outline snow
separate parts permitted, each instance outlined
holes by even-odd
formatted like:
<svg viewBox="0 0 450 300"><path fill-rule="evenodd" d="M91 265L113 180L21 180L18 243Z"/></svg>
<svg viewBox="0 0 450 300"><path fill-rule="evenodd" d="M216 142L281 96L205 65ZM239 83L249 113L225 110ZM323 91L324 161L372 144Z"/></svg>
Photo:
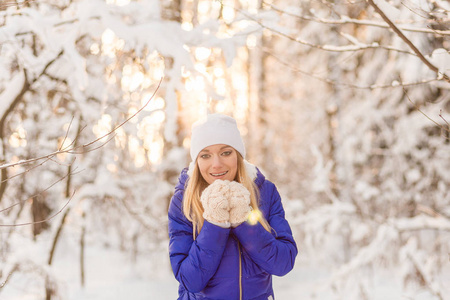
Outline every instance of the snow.
<svg viewBox="0 0 450 300"><path fill-rule="evenodd" d="M136 262L130 258L130 254L113 249L106 249L102 247L88 247L85 254L85 287L80 286L80 267L78 261L79 251L75 244L68 243L59 249L54 261L54 265L50 269L53 278L57 280L60 294L69 300L98 300L149 299L172 300L177 298L178 283L170 271L167 254L163 252L142 257ZM276 300L287 300L298 299L299 295L304 299L334 299L332 293L324 287L330 271L322 267L310 264L300 256L293 271L283 277L274 276L273 281ZM380 273L373 280L372 300L397 300L404 296L398 278L381 269L374 271ZM11 282L1 292L2 300L42 299L43 293L42 287L30 285L30 277L13 275ZM414 295L413 300L429 300L434 299L430 294L423 292ZM41 256L45 253L34 253L24 250L28 259ZM22 288L27 285L27 289Z"/></svg>
<svg viewBox="0 0 450 300"><path fill-rule="evenodd" d="M7 110L9 109L15 99L22 89L25 83L25 75L23 71L20 71L10 80L8 85L6 89L0 94L0 103L3 105L0 105L0 118L2 118Z"/></svg>
<svg viewBox="0 0 450 300"><path fill-rule="evenodd" d="M44 299L47 279L55 289L54 300L176 299L178 285L171 271L168 258L167 207L178 173L189 161L185 139L191 121L204 112L220 108L239 117L247 138L262 137L247 144L257 166L279 186L286 212L299 248L295 269L285 276L273 278L276 300L317 299L423 300L446 299L450 295L448 261L450 150L442 131L414 108L415 103L425 113L444 125L438 117L440 107L448 121L448 82L402 87L403 82L443 77L450 67L449 52L433 36L408 32L409 36L438 68L441 74L434 74L417 58L399 51L384 51L379 45L408 49L390 30L373 26L333 25L298 18L287 20L285 14L265 9L251 9L225 25L217 18L209 18L187 30L174 21L160 20L161 1L133 1L121 7L98 0L67 1L65 8L38 1L17 12L14 7L0 11L0 117L5 113L22 88L26 72L34 86L8 118L1 159L11 175L24 174L8 182L8 188L0 203L0 225L31 222L33 201L44 201L56 212L67 202L66 187L75 192L51 267L48 263L49 252L63 215L57 215L46 230L34 238L31 226L0 226L0 279L4 281L15 267L19 268L0 289L1 300ZM118 130L112 142L84 155L58 156L35 169L27 158L42 157L57 150L65 134L79 145L95 140L95 132L101 119L106 128L112 128L143 104L141 95L151 95L163 75L157 113L143 113ZM305 0L295 4L296 14L308 14L312 11L326 20L354 20L347 15L357 13L354 6ZM377 0L377 4L394 21L401 17L420 27L419 17L396 1ZM148 158L153 141L171 142L169 151L163 147L161 161L149 165ZM201 47L213 47L201 72L196 69L195 50ZM80 285L80 239L85 229L85 286ZM217 93L211 70L222 67L223 96ZM139 81L124 85L125 69L139 68ZM12 147L7 141L23 131L28 147ZM207 89L193 92L185 84L198 75ZM266 36L264 48L243 48L249 35L259 44L261 36ZM391 85L388 89L352 89L339 83L378 87ZM369 24L377 18L370 9L359 15ZM67 173L70 163L76 174L46 189ZM276 36L276 32L295 37L303 45ZM255 89L264 92L263 98L246 103L246 98L260 98ZM285 57L288 67L277 63L275 56ZM245 124L249 119L262 119L264 124ZM276 31L261 30L255 19ZM135 157L140 157L144 168L135 167ZM434 1L443 7L449 7L446 1ZM264 82L251 85L262 77ZM224 100L216 106L215 98ZM294 1L286 1L291 9Z"/></svg>
<svg viewBox="0 0 450 300"><path fill-rule="evenodd" d="M392 22L395 22L399 17L401 13L399 9L398 9L394 6L388 3L387 1L383 0L374 0L374 2Z"/></svg>
<svg viewBox="0 0 450 300"><path fill-rule="evenodd" d="M448 76L450 73L450 54L448 50L441 48L437 48L439 49L435 49L431 55L430 59L433 64L439 68L439 72L442 74L446 74Z"/></svg>

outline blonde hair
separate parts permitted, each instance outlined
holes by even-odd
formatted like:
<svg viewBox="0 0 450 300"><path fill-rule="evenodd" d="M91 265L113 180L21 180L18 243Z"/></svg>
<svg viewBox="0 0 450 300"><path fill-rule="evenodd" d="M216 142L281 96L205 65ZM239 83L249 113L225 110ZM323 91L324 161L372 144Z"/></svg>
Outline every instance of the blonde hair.
<svg viewBox="0 0 450 300"><path fill-rule="evenodd" d="M187 219L193 223L193 232L194 240L200 232L204 222L203 214L204 210L200 200L201 195L203 191L208 185L208 184L201 175L197 162L195 162L195 166L191 176L186 183L185 192L183 198L183 212ZM254 211L257 211L257 221L269 232L271 232L271 228L267 221L259 211L259 191L257 186L247 172L243 158L237 150L237 170L236 177L234 180L240 183L250 191L250 203Z"/></svg>

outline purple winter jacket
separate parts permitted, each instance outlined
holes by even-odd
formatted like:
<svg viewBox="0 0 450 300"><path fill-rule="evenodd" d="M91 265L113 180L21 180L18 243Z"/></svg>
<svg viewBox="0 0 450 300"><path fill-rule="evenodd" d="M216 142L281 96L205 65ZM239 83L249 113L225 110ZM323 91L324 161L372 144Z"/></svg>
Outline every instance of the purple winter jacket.
<svg viewBox="0 0 450 300"><path fill-rule="evenodd" d="M285 217L280 196L274 184L266 179L258 170L255 180L260 192L260 209L272 228L272 233L267 232L261 224L251 225L245 222L235 228L222 228L205 221L203 227L194 242L193 235L193 227L191 222L187 220L182 211L182 201L186 182L189 177L185 168L181 174L169 207L168 216L168 224L170 241L169 248L170 260L174 275L179 282L179 300L197 299L220 300L260 300L274 299L272 284L272 275L282 276L286 274L293 268L295 259L298 251L289 225Z"/></svg>

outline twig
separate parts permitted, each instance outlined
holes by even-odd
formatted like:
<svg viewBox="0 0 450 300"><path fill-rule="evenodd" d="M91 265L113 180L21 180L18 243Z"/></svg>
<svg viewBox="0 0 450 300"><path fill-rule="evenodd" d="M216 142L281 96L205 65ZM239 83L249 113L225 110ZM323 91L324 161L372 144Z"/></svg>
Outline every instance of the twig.
<svg viewBox="0 0 450 300"><path fill-rule="evenodd" d="M447 121L442 115L442 108L440 111L439 117L446 123L450 130L450 125ZM447 131L449 131L448 129Z"/></svg>
<svg viewBox="0 0 450 300"><path fill-rule="evenodd" d="M448 140L450 140L450 125L448 121L447 123L447 120L443 117L442 113L442 109L441 108L439 115L440 118L444 121L447 126L447 128L443 127L442 126L442 130L447 132L446 136L444 137Z"/></svg>
<svg viewBox="0 0 450 300"><path fill-rule="evenodd" d="M10 180L14 178L22 175L29 172L34 169L45 164L47 161L51 160L49 157L48 159L44 161L39 164L37 164L34 166L20 173L16 174L1 181L0 182L1 183L5 182L6 181Z"/></svg>
<svg viewBox="0 0 450 300"><path fill-rule="evenodd" d="M7 283L13 274L14 273L19 270L19 265L17 262L12 269L8 274L6 278L3 282L0 283L0 293L4 287Z"/></svg>
<svg viewBox="0 0 450 300"><path fill-rule="evenodd" d="M115 134L110 137L110 138L100 145L90 149L86 150L84 148L88 146L89 145L83 145L78 147L78 146L72 149L77 149L81 147L83 148L83 150L82 151L78 151L68 150L64 152L66 153L78 155L76 154L83 154L91 152L96 150L104 146L110 142L116 135L117 134Z"/></svg>
<svg viewBox="0 0 450 300"><path fill-rule="evenodd" d="M74 116L72 116L72 118L70 122L64 138L59 149L60 150L61 150L67 139L70 129L74 119ZM72 141L71 145L73 143Z"/></svg>
<svg viewBox="0 0 450 300"><path fill-rule="evenodd" d="M445 128L444 126L438 123L427 115L427 114L422 111L418 105L411 100L405 89L403 89L405 94L405 95L409 101L413 104L416 109L428 119L437 126L445 131L450 132L450 129ZM438 115L441 116L441 115L442 114Z"/></svg>

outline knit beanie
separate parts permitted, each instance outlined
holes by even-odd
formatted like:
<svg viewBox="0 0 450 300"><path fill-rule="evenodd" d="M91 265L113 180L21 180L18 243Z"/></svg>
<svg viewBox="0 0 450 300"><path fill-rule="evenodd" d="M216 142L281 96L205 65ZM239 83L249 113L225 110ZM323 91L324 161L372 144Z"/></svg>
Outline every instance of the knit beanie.
<svg viewBox="0 0 450 300"><path fill-rule="evenodd" d="M190 153L192 161L195 161L200 151L209 146L219 144L225 144L235 148L245 159L245 147L236 122L234 118L221 114L208 114L207 117L195 122L192 126L191 144Z"/></svg>

